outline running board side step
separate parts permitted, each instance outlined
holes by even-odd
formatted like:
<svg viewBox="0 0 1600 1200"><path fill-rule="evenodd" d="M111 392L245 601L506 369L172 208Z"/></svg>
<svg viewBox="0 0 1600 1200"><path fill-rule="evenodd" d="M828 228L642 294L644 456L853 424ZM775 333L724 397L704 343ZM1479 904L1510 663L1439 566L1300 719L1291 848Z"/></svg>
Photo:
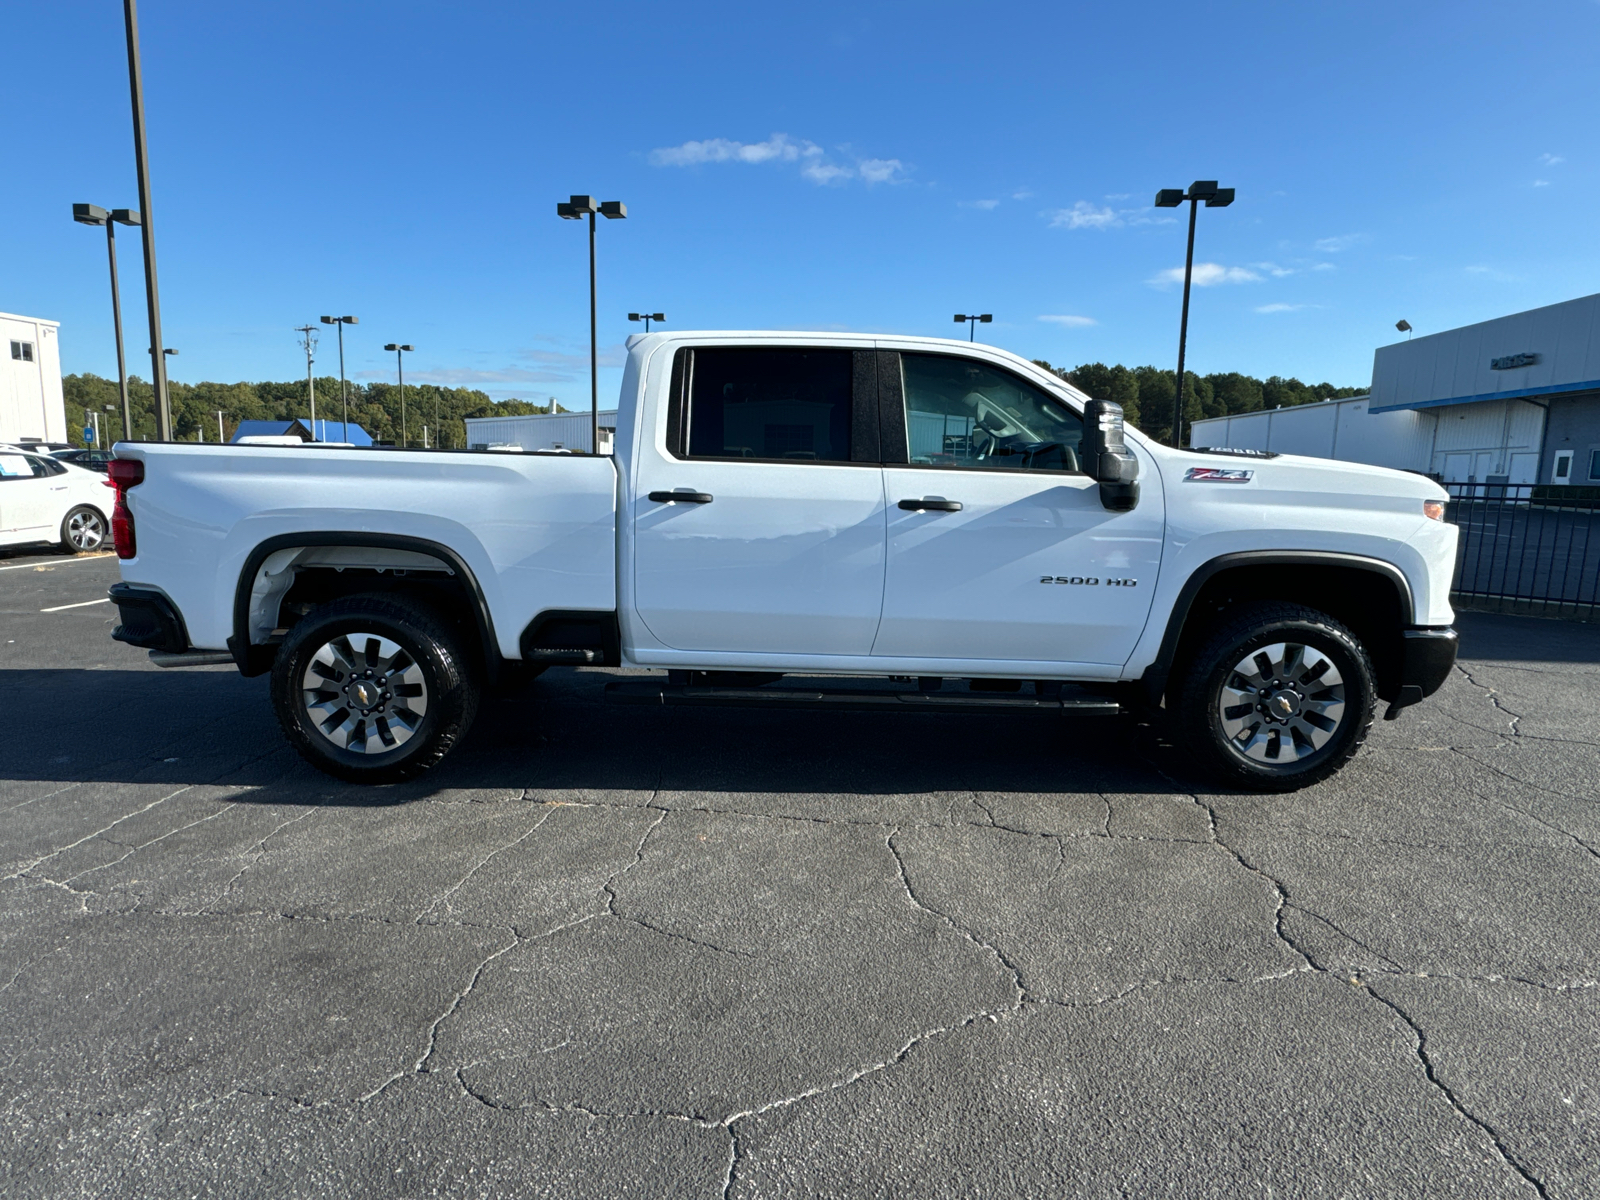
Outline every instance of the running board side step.
<svg viewBox="0 0 1600 1200"><path fill-rule="evenodd" d="M827 691L793 688L731 688L660 683L653 681L617 681L605 686L607 702L630 705L671 706L725 706L794 709L877 711L1050 711L1086 715L1117 715L1123 710L1114 699L1025 695L856 690Z"/></svg>

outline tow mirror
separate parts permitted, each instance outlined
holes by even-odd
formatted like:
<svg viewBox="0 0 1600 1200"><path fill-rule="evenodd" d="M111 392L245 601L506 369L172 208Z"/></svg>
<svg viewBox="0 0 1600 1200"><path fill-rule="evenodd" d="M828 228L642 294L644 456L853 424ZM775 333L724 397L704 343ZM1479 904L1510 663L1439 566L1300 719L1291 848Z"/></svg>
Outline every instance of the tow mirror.
<svg viewBox="0 0 1600 1200"><path fill-rule="evenodd" d="M1099 482L1101 502L1107 510L1121 512L1134 510L1139 500L1138 460L1125 444L1123 411L1120 405L1106 400L1090 400L1085 407L1083 445L1088 472Z"/></svg>

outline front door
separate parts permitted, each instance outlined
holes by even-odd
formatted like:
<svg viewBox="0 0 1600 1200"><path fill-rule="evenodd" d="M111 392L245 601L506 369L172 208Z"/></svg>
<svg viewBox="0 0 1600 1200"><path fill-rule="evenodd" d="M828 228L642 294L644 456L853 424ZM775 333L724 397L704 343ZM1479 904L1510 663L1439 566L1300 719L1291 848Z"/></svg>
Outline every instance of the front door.
<svg viewBox="0 0 1600 1200"><path fill-rule="evenodd" d="M1127 660L1145 626L1159 564L1163 530L1160 500L1152 497L1131 512L1111 513L1100 502L1098 486L1080 467L1081 415L1055 397L995 365L956 355L900 354L907 464L884 467L889 526L884 613L873 651L877 656L1119 664Z"/></svg>
<svg viewBox="0 0 1600 1200"><path fill-rule="evenodd" d="M882 603L885 548L885 508L876 434L875 381L872 350L723 346L681 349L675 365L666 455L647 448L640 458L634 503L636 612L647 629L664 644L677 650L761 654L868 655L877 629Z"/></svg>

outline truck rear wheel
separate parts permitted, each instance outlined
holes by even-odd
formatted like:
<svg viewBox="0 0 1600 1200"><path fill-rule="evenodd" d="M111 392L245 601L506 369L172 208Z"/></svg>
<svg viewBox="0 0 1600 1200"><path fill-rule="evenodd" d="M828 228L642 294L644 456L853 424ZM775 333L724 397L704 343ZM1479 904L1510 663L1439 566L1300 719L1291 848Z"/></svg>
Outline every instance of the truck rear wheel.
<svg viewBox="0 0 1600 1200"><path fill-rule="evenodd" d="M1349 630L1328 615L1307 607L1281 603L1258 603L1243 607L1212 632L1191 660L1179 682L1175 707L1183 741L1211 772L1227 785L1254 791L1291 791L1314 784L1336 773L1363 745L1374 717L1375 674L1365 649Z"/></svg>
<svg viewBox="0 0 1600 1200"><path fill-rule="evenodd" d="M478 689L456 637L429 610L401 599L375 595L347 597L314 610L293 628L276 655L271 682L273 705L285 734L302 756L325 772L355 783L388 783L418 776L440 761L466 733L477 708Z"/></svg>

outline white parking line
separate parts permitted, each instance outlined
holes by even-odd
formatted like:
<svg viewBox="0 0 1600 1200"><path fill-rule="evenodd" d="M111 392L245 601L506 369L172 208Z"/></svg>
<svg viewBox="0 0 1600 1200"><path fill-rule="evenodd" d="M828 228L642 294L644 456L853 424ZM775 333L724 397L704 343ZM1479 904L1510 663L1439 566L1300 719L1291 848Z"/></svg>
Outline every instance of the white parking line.
<svg viewBox="0 0 1600 1200"><path fill-rule="evenodd" d="M40 613L50 613L102 603L110 602L110 597L105 597L100 599L41 609Z"/></svg>
<svg viewBox="0 0 1600 1200"><path fill-rule="evenodd" d="M100 554L77 556L69 558L64 557L59 560L42 563L38 562L29 562L5 566L0 566L0 571L20 569L36 569L42 566L52 567L60 565L66 565L79 562L96 560L114 556L109 552Z"/></svg>

